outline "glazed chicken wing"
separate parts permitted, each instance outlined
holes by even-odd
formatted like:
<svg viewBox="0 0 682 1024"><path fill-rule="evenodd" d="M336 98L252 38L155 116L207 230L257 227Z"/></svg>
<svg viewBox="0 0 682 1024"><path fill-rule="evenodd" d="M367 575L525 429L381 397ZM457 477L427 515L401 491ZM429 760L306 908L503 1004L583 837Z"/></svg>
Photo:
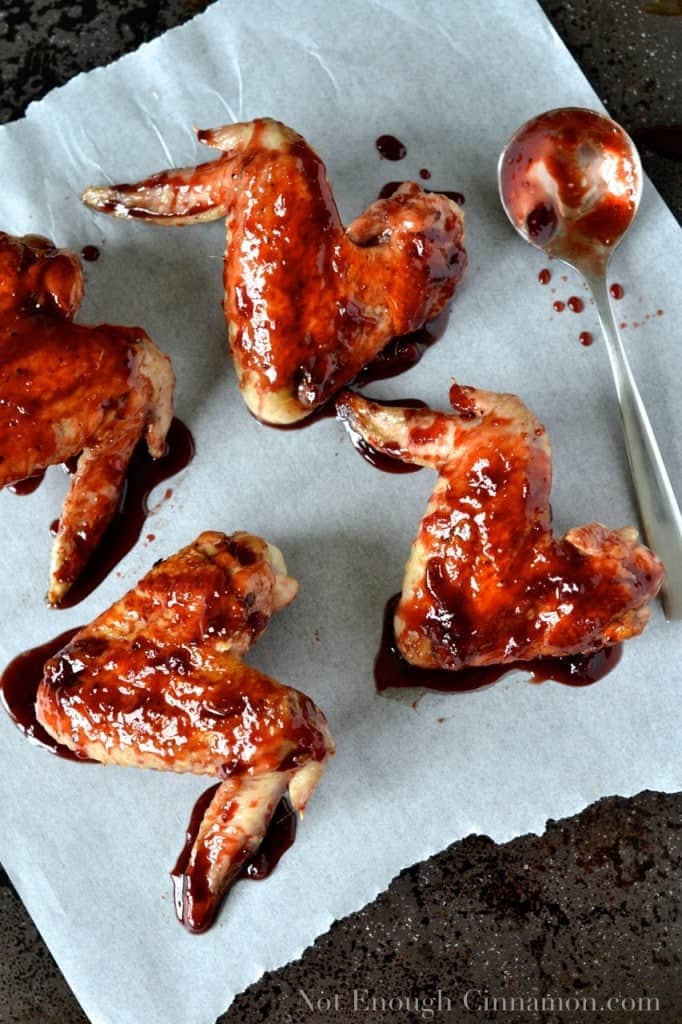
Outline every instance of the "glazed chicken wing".
<svg viewBox="0 0 682 1024"><path fill-rule="evenodd" d="M184 870L181 915L188 928L200 931L210 923L225 891L263 839L275 807L287 791L294 809L301 814L323 771L326 758L335 752L324 715L306 695L279 683L242 661L242 657L263 632L273 612L287 606L297 594L297 582L289 577L280 551L254 535L205 532L192 544L155 566L129 593L79 633L46 664L36 703L37 719L58 742L87 757L103 762L212 776L222 780L204 814Z"/></svg>
<svg viewBox="0 0 682 1024"><path fill-rule="evenodd" d="M439 477L411 550L394 622L396 642L403 657L416 667L454 669L597 651L641 632L649 618L648 604L659 590L663 569L655 555L637 542L633 528L612 531L597 523L572 529L563 538L555 539L550 525L551 452L545 429L518 397L453 385L450 395L454 414L383 406L347 391L336 403L343 418L373 448L407 462L436 469Z"/></svg>
<svg viewBox="0 0 682 1024"><path fill-rule="evenodd" d="M250 411L263 421L279 425L302 419L356 375L394 337L414 330L440 313L453 294L466 265L461 208L443 195L424 193L418 185L407 182L389 198L376 201L344 231L326 176L324 164L301 136L275 120L262 119L197 133L200 141L224 152L217 160L196 167L162 172L138 184L86 189L83 200L98 211L162 224L181 225L226 217L227 227L224 306L230 346L243 396Z"/></svg>
<svg viewBox="0 0 682 1024"><path fill-rule="evenodd" d="M172 416L174 379L170 361L140 328L78 325L72 322L83 295L83 275L78 257L70 251L56 249L49 240L39 236L13 237L0 232L0 488L33 475L51 465L81 454L63 507L53 548L48 601L58 603L77 579L116 512L129 461L139 440L144 436L152 456L161 457Z"/></svg>

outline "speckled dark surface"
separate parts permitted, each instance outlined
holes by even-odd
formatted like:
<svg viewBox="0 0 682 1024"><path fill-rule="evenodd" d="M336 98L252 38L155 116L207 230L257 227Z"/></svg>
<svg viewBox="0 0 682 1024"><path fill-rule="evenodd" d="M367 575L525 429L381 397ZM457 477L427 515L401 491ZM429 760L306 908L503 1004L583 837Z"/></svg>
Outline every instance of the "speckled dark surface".
<svg viewBox="0 0 682 1024"><path fill-rule="evenodd" d="M525 836L499 847L484 837L468 837L431 860L404 871L372 905L336 924L299 961L267 976L238 998L219 1024L306 1024L435 1020L496 1020L509 1024L572 1024L653 1020L660 1024L682 1022L682 930L678 913L682 878L682 795L645 793L629 800L616 797L599 802L572 819L549 824L543 837ZM50 0L5 0L0 11L0 122L21 116L27 104L78 72L108 62L208 6L201 0L80 0L57 4ZM540 0L610 112L629 130L682 122L682 17L657 16L643 10L680 10L678 0ZM0 869L0 1024L88 1024L9 883ZM678 217L682 219L682 177L679 164L660 155L643 153L646 169ZM532 999L554 999L536 1012Z"/></svg>

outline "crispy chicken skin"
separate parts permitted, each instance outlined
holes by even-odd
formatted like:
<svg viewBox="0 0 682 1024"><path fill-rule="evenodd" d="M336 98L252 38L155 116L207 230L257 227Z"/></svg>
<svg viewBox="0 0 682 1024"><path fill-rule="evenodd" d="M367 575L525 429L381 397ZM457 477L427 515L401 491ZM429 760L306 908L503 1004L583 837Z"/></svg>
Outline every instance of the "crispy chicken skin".
<svg viewBox="0 0 682 1024"><path fill-rule="evenodd" d="M172 418L174 378L170 362L141 329L106 325L86 326L72 323L83 296L83 276L79 259L72 251L56 249L48 239L34 235L18 238L0 232L0 489L81 453L63 509L53 547L48 600L57 604L77 579L115 514L132 451L143 436L153 457L163 455L166 435Z"/></svg>
<svg viewBox="0 0 682 1024"><path fill-rule="evenodd" d="M226 217L225 306L229 342L244 400L253 414L267 423L284 424L302 419L354 377L394 337L414 330L440 313L453 294L466 265L462 209L443 195L424 193L417 184L405 183L389 198L376 201L345 230L326 178L325 165L300 135L275 120L263 119L198 132L199 141L224 152L217 160L195 167L161 172L138 184L86 189L83 201L98 211L168 225L182 225Z"/></svg>
<svg viewBox="0 0 682 1024"><path fill-rule="evenodd" d="M653 553L637 542L634 528L612 531L597 523L575 528L558 540L552 535L549 499L551 480L551 450L546 430L517 396L486 392L453 384L450 394L454 414L385 406L346 391L336 403L341 415L370 446L403 461L436 469L439 477L411 549L394 623L397 645L405 660L419 667L452 669L592 652L641 633L649 618L648 605L660 588L663 566Z"/></svg>
<svg viewBox="0 0 682 1024"><path fill-rule="evenodd" d="M191 545L156 565L129 593L76 635L70 643L46 664L35 707L39 721L59 743L100 762L212 776L222 780L204 815L184 872L185 894L182 916L188 927L200 931L212 917L224 893L264 837L275 806L287 790L294 808L301 814L334 748L324 715L307 696L272 679L240 660L266 627L272 613L288 605L297 594L298 583L289 577L280 551L260 538L246 533L204 532ZM192 894L203 892L199 904Z"/></svg>

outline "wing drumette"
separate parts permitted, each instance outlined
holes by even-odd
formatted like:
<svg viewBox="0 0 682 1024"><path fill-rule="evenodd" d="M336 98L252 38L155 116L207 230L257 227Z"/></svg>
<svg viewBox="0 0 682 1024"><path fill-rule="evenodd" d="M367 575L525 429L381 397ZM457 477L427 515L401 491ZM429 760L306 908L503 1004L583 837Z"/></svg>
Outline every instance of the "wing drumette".
<svg viewBox="0 0 682 1024"><path fill-rule="evenodd" d="M394 623L397 646L407 662L420 667L453 669L591 652L640 633L649 619L648 605L659 589L663 568L654 553L636 542L636 531L630 527L613 532L598 522L572 529L561 539L553 538L550 508L551 452L545 429L518 397L453 385L450 395L454 414L383 406L348 391L337 402L341 415L369 445L393 457L437 470L439 477L412 547Z"/></svg>
<svg viewBox="0 0 682 1024"><path fill-rule="evenodd" d="M288 792L294 809L301 814L334 748L323 714L307 696L272 679L240 660L265 629L272 613L286 606L296 596L297 582L287 576L281 552L255 535L205 532L192 544L154 567L127 595L80 632L46 664L36 703L38 720L57 741L86 756L102 762L213 776L222 780L206 811L184 870L183 920L192 930L201 930L210 922L227 888L262 840L279 799Z"/></svg>
<svg viewBox="0 0 682 1024"><path fill-rule="evenodd" d="M224 152L217 160L195 167L162 172L138 184L86 189L82 197L94 210L171 226L227 218L224 306L231 349L244 400L256 417L275 424L300 420L355 376L393 337L410 332L440 313L453 294L464 269L463 216L460 207L441 194L425 194L417 184L405 183L392 197L375 202L345 230L326 177L324 164L301 136L275 120L262 119L197 133L200 141Z"/></svg>
<svg viewBox="0 0 682 1024"><path fill-rule="evenodd" d="M70 251L56 249L49 240L36 235L16 238L0 232L0 488L81 453L63 508L53 549L48 600L56 604L76 580L115 514L130 458L139 440L144 436L152 456L161 457L172 416L174 379L170 361L141 329L106 325L86 326L72 323L83 295L83 275L78 257Z"/></svg>

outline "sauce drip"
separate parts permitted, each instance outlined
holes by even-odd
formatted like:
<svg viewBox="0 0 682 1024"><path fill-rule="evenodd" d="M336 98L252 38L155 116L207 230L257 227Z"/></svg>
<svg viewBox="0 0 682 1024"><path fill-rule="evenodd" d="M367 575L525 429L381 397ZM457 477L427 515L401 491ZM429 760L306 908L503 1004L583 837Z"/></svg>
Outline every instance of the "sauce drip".
<svg viewBox="0 0 682 1024"><path fill-rule="evenodd" d="M84 246L81 251L81 255L84 260L90 262L94 262L98 260L100 255L100 251L98 247L91 244L89 244Z"/></svg>
<svg viewBox="0 0 682 1024"><path fill-rule="evenodd" d="M593 335L587 331L582 331L579 336L579 340L582 345L588 347L593 344Z"/></svg>
<svg viewBox="0 0 682 1024"><path fill-rule="evenodd" d="M613 299L618 300L622 299L625 293L622 285L618 283L612 283L609 288L610 295Z"/></svg>
<svg viewBox="0 0 682 1024"><path fill-rule="evenodd" d="M444 195L451 200L461 206L465 205L465 198L462 192L442 189L430 189L422 186L422 192L429 194L437 194ZM390 198L405 181L388 181L381 189L377 198L382 199Z"/></svg>
<svg viewBox="0 0 682 1024"><path fill-rule="evenodd" d="M297 816L290 804L287 797L282 797L275 809L273 816L265 836L260 846L242 868L239 877L256 881L262 880L268 877L275 868L283 855L294 843L297 829Z"/></svg>
<svg viewBox="0 0 682 1024"><path fill-rule="evenodd" d="M567 301L567 305L570 310L575 313L581 313L584 309L584 303L582 299L576 296L571 296Z"/></svg>
<svg viewBox="0 0 682 1024"><path fill-rule="evenodd" d="M385 134L378 137L375 142L375 146L379 153L381 158L394 162L402 160L406 156L407 150L404 144L394 136L389 134Z"/></svg>
<svg viewBox="0 0 682 1024"><path fill-rule="evenodd" d="M36 491L44 480L46 470L43 469L28 477L11 484L8 489L13 493L19 496L26 496Z"/></svg>
<svg viewBox="0 0 682 1024"><path fill-rule="evenodd" d="M43 668L46 662L62 648L68 644L81 627L76 627L65 632L45 643L21 653L11 661L0 677L0 690L5 708L17 727L32 744L42 747L62 758L70 760L94 763L89 758L78 754L57 742L43 727L37 720L35 706L37 691L43 675Z"/></svg>
<svg viewBox="0 0 682 1024"><path fill-rule="evenodd" d="M59 604L60 608L73 607L91 593L105 578L137 541L149 512L148 496L154 488L186 467L194 455L194 442L191 432L179 419L174 418L167 436L165 455L155 460L150 456L144 442L139 443L129 465L122 500L115 518L108 528L95 552L81 575Z"/></svg>
<svg viewBox="0 0 682 1024"><path fill-rule="evenodd" d="M551 280L552 275L550 269L544 268L539 272L538 277L540 284L545 285L549 284Z"/></svg>
<svg viewBox="0 0 682 1024"><path fill-rule="evenodd" d="M393 622L400 595L396 594L386 603L380 646L374 663L374 676L378 692L399 688L422 689L440 692L468 692L491 685L512 670L522 670L530 674L532 682L538 683L550 680L574 687L591 685L609 673L620 662L622 645L602 649L594 654L530 660L490 666L467 668L456 671L416 668L403 659L396 646Z"/></svg>
<svg viewBox="0 0 682 1024"><path fill-rule="evenodd" d="M398 456L392 456L376 449L370 444L346 422L345 426L351 441L356 451L372 466L382 471L394 474L401 474L417 472L424 467L402 461ZM382 406L397 407L405 407L415 409L426 408L426 403L417 399L381 400L378 400Z"/></svg>
<svg viewBox="0 0 682 1024"><path fill-rule="evenodd" d="M186 875L192 849L204 816L221 783L217 783L207 789L197 800L192 811L183 848L171 873L177 918L192 932L203 932L212 925L220 905L209 890L207 876L196 870ZM283 796L276 807L264 838L258 850L245 862L238 875L238 879L262 880L270 875L285 852L293 844L296 834L297 818L287 798Z"/></svg>

